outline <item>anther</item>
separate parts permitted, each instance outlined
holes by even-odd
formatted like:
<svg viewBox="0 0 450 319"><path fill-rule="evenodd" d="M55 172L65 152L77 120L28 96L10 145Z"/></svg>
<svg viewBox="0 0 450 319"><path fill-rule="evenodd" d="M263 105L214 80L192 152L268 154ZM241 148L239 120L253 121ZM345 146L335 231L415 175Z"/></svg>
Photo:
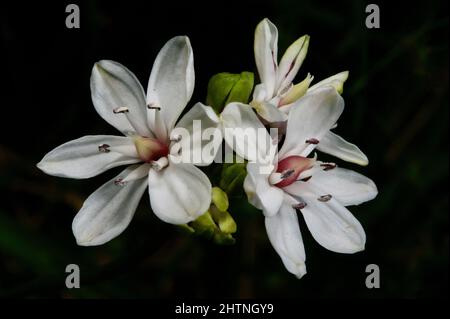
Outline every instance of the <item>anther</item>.
<svg viewBox="0 0 450 319"><path fill-rule="evenodd" d="M299 181L305 182L309 181L312 177L313 176L309 176L302 179L299 179Z"/></svg>
<svg viewBox="0 0 450 319"><path fill-rule="evenodd" d="M322 170L326 171L331 170L337 167L338 166L334 163L323 163L319 165L324 169Z"/></svg>
<svg viewBox="0 0 450 319"><path fill-rule="evenodd" d="M149 103L148 105L147 103L147 107L148 109L161 110L161 107L154 103Z"/></svg>
<svg viewBox="0 0 450 319"><path fill-rule="evenodd" d="M306 139L306 143L310 144L314 144L315 145L319 144L319 140L315 138L311 138L307 140Z"/></svg>
<svg viewBox="0 0 450 319"><path fill-rule="evenodd" d="M98 146L98 151L104 153L109 153L110 151L110 145L106 144L102 144Z"/></svg>
<svg viewBox="0 0 450 319"><path fill-rule="evenodd" d="M289 169L287 170L286 170L282 172L281 173L280 179L281 177L281 179L285 179L291 176L295 171L294 169Z"/></svg>
<svg viewBox="0 0 450 319"><path fill-rule="evenodd" d="M127 183L121 178L117 179L114 181L114 183L117 187L118 186L123 186Z"/></svg>
<svg viewBox="0 0 450 319"><path fill-rule="evenodd" d="M115 114L122 113L128 113L129 111L129 109L128 108L123 106L124 107L120 107L113 109L113 113Z"/></svg>
<svg viewBox="0 0 450 319"><path fill-rule="evenodd" d="M177 135L177 136L172 137L171 136L170 141L175 142L180 142L182 138L182 137L181 135Z"/></svg>
<svg viewBox="0 0 450 319"><path fill-rule="evenodd" d="M332 197L332 195L328 194L327 195L323 195L317 198L317 200L322 201L320 202L325 202L329 201Z"/></svg>
<svg viewBox="0 0 450 319"><path fill-rule="evenodd" d="M291 206L295 209L298 210L304 209L307 205L307 203L302 201L298 203Z"/></svg>
<svg viewBox="0 0 450 319"><path fill-rule="evenodd" d="M157 170L155 171L160 171L164 168L169 164L168 159L166 157L162 157L156 161L154 161L150 162L151 168Z"/></svg>

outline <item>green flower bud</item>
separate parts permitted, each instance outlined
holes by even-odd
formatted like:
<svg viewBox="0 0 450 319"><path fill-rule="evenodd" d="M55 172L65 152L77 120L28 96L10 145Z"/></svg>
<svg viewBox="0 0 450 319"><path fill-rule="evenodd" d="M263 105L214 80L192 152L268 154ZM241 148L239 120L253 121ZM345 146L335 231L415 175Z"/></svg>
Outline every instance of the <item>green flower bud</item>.
<svg viewBox="0 0 450 319"><path fill-rule="evenodd" d="M206 237L211 238L213 235L217 227L212 217L209 212L208 210L206 213L200 216L194 221L190 223L190 227L194 229L196 234L203 235Z"/></svg>
<svg viewBox="0 0 450 319"><path fill-rule="evenodd" d="M227 104L233 102L249 103L248 102L250 95L253 89L254 81L254 75L250 72L243 72L239 74L226 73L224 72L212 76L208 84L208 90L206 100L206 104L210 106L219 114Z"/></svg>
<svg viewBox="0 0 450 319"><path fill-rule="evenodd" d="M216 208L217 207L212 206L210 210L211 215L214 220L217 224L221 232L228 234L231 234L236 232L237 228L237 226L234 220L230 214L226 211L221 211Z"/></svg>
<svg viewBox="0 0 450 319"><path fill-rule="evenodd" d="M227 210L229 206L228 197L226 193L221 189L218 187L213 187L212 190L212 203L221 211L225 211Z"/></svg>

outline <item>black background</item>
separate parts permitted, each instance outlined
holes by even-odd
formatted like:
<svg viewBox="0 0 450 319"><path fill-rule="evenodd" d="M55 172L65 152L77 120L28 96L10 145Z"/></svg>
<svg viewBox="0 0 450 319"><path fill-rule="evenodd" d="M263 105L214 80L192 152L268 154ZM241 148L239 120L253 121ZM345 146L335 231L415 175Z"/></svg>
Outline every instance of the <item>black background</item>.
<svg viewBox="0 0 450 319"><path fill-rule="evenodd" d="M306 298L338 297L375 298L448 297L448 10L446 1L397 2L377 1L381 12L381 29L367 29L364 25L366 1L345 1L280 0L251 2L239 1L179 2L127 1L119 3L104 1L77 1L81 11L81 29L66 29L66 2L2 3L0 15L2 64L1 75L0 210L0 296L70 298L153 298L157 297ZM302 80L308 71L318 80L344 70L351 71L344 90L346 109L335 131L359 146L370 158L370 166L362 168L348 163L338 163L367 175L377 183L379 194L375 200L351 209L365 228L368 240L365 251L354 255L341 255L325 250L314 241L302 221L301 226L307 257L308 274L299 281L288 273L267 240L261 215L238 196L232 200L232 213L238 223L237 243L232 246L218 246L204 239L189 237L157 219L151 212L146 195L129 228L118 238L103 246L92 248L77 247L71 232L71 221L85 198L118 171L109 172L89 180L68 180L44 175L34 166L49 150L67 141L89 134L117 134L96 113L90 100L89 77L93 64L100 59L115 59L134 72L145 87L155 56L167 40L176 35L189 35L194 51L196 85L191 104L205 100L208 77L219 72L255 71L253 52L254 27L266 16L279 27L279 56L288 45L303 34L311 35L310 49L297 79ZM81 266L81 289L69 290L64 287L65 265L75 263ZM365 285L365 265L377 263L381 270L381 288L369 290Z"/></svg>

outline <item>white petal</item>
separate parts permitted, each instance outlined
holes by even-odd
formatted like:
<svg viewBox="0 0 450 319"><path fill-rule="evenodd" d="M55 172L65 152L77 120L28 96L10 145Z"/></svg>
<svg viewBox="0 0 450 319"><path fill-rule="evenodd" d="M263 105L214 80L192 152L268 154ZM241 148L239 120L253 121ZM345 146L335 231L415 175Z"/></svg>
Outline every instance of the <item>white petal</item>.
<svg viewBox="0 0 450 319"><path fill-rule="evenodd" d="M170 163L169 166L159 171L151 170L149 174L149 191L151 206L155 214L162 220L168 223L177 224L183 224L194 220L198 217L206 212L210 205L211 201L211 191L212 187L208 178L201 170L190 164L176 164Z"/></svg>
<svg viewBox="0 0 450 319"><path fill-rule="evenodd" d="M269 99L274 96L275 92L277 65L277 57L278 31L275 25L266 18L257 25L255 32L254 47L255 61L261 81L265 86L267 95L265 99Z"/></svg>
<svg viewBox="0 0 450 319"><path fill-rule="evenodd" d="M253 101L262 102L267 100L271 98L267 96L267 94L265 86L261 83L256 85L255 86L253 92Z"/></svg>
<svg viewBox="0 0 450 319"><path fill-rule="evenodd" d="M185 163L189 162L196 165L208 165L212 163L221 144L223 137L219 118L210 106L206 106L201 103L198 103L181 118L176 127L171 133L171 138L181 137L180 145L181 151L181 156L188 157L186 162L186 158L182 161ZM179 130L181 135L177 135Z"/></svg>
<svg viewBox="0 0 450 319"><path fill-rule="evenodd" d="M281 258L287 270L299 278L306 274L305 258L305 254L303 242L299 226L297 214L288 201L285 201L277 214L271 217L265 217L265 223L266 229L270 242Z"/></svg>
<svg viewBox="0 0 450 319"><path fill-rule="evenodd" d="M272 216L276 214L282 205L283 199L283 192L280 188L273 186L269 183L269 177L270 171L267 175L261 172L261 166L255 163L247 163L247 175L244 181L244 189L251 204L257 208L263 210L263 213L267 216Z"/></svg>
<svg viewBox="0 0 450 319"><path fill-rule="evenodd" d="M141 161L138 156L133 142L130 138L125 137L101 135L95 136L85 136L61 145L48 153L44 157L37 165L41 170L50 175L64 177L80 179L93 177L111 168L127 164L136 163ZM98 149L103 145L106 151L102 152Z"/></svg>
<svg viewBox="0 0 450 319"><path fill-rule="evenodd" d="M335 156L343 160L365 166L369 163L367 156L355 145L348 142L341 137L329 131L323 137L320 141L321 142L317 145L317 149L322 152Z"/></svg>
<svg viewBox="0 0 450 319"><path fill-rule="evenodd" d="M147 92L147 104L160 107L160 110L149 109L148 113L150 125L159 139L166 140L171 130L174 126L178 118L190 99L194 89L195 78L193 56L192 48L188 37L184 36L177 36L167 42L158 54L153 66L150 77Z"/></svg>
<svg viewBox="0 0 450 319"><path fill-rule="evenodd" d="M135 132L142 136L152 137L152 133L148 127L146 119L146 111L145 94L141 85L133 73L122 65L116 62L107 60L103 60L96 63L93 68L91 78L91 90L92 100L95 108L101 117L110 124L125 134L129 132ZM116 113L119 110L123 110L123 112Z"/></svg>
<svg viewBox="0 0 450 319"><path fill-rule="evenodd" d="M271 103L269 102L261 102L263 103L259 103L256 107L254 105L254 107L258 114L262 118L269 123L285 122L287 120L288 116L278 108Z"/></svg>
<svg viewBox="0 0 450 319"><path fill-rule="evenodd" d="M309 182L311 184L322 191L326 194L330 194L340 202L343 206L357 205L375 198L378 192L375 183L370 179L362 175L351 170L340 168L335 168L324 172L323 170L315 172Z"/></svg>
<svg viewBox="0 0 450 319"><path fill-rule="evenodd" d="M348 71L344 71L339 73L325 79L319 82L312 86L308 89L307 93L311 93L315 90L322 87L331 85L332 86L341 94L343 91L343 85L346 80L347 80L349 73Z"/></svg>
<svg viewBox="0 0 450 319"><path fill-rule="evenodd" d="M260 163L271 163L275 155L275 147L269 134L250 106L242 103L229 103L224 109L221 115L222 123L224 130L224 138L227 143L239 156L252 161L257 161Z"/></svg>
<svg viewBox="0 0 450 319"><path fill-rule="evenodd" d="M305 35L297 40L287 49L280 62L277 81L278 93L280 93L291 84L295 77L306 56L308 50L309 42L309 36Z"/></svg>
<svg viewBox="0 0 450 319"><path fill-rule="evenodd" d="M344 108L344 101L334 88L330 86L318 89L314 92L306 95L298 100L289 112L286 136L284 143L279 154L280 159L293 155L306 156L314 149L315 145L307 142L309 139L316 139L320 142L323 137L337 121Z"/></svg>
<svg viewBox="0 0 450 319"><path fill-rule="evenodd" d="M100 245L105 243L116 237L124 231L129 224L133 216L147 185L147 179L143 178L128 182L124 184L117 183L118 180L123 180L136 169L140 167L135 165L126 169L115 178L106 183L89 196L76 216L73 221L72 229L78 244L82 246L91 246Z"/></svg>
<svg viewBox="0 0 450 319"><path fill-rule="evenodd" d="M308 228L316 241L324 247L332 251L340 253L353 253L364 250L366 238L364 230L359 222L339 201L332 197L326 202L318 200L319 196L329 195L308 182L296 182L283 189L295 197L300 197L307 205L301 210Z"/></svg>

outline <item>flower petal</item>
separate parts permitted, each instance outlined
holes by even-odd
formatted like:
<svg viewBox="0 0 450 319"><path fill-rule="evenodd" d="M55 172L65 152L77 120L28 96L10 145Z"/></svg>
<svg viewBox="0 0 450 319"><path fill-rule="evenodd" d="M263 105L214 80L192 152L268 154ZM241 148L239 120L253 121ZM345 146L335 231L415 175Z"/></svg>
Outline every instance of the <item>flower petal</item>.
<svg viewBox="0 0 450 319"><path fill-rule="evenodd" d="M300 197L307 204L301 210L308 228L316 241L325 248L338 253L353 253L364 250L366 235L359 221L336 199L329 196L309 182L298 182L284 188L284 190L296 197ZM324 199L323 195L327 196L326 200Z"/></svg>
<svg viewBox="0 0 450 319"><path fill-rule="evenodd" d="M288 116L278 108L271 103L269 102L260 102L262 103L255 104L254 108L260 117L262 118L269 123L275 123L284 122L287 120Z"/></svg>
<svg viewBox="0 0 450 319"><path fill-rule="evenodd" d="M197 165L208 165L212 163L221 144L223 137L219 118L210 106L206 106L201 103L196 103L180 120L177 124L175 129L171 133L171 138L174 139L181 137L180 144L171 146L171 150L178 146L180 147L182 157L184 163L191 163Z"/></svg>
<svg viewBox="0 0 450 319"><path fill-rule="evenodd" d="M91 78L91 90L92 100L95 108L99 114L103 119L123 133L134 132L142 136L152 137L152 133L148 127L146 119L145 94L141 85L133 73L122 65L116 62L107 60L103 60L96 63L93 68Z"/></svg>
<svg viewBox="0 0 450 319"><path fill-rule="evenodd" d="M367 156L355 145L348 142L341 137L330 131L323 136L320 142L317 146L317 149L322 152L335 156L343 160L365 166L369 163Z"/></svg>
<svg viewBox="0 0 450 319"><path fill-rule="evenodd" d="M276 146L273 145L271 138L267 131L250 106L242 103L229 103L224 109L221 115L222 123L224 131L224 137L227 144L240 156L251 161L257 161L262 164L267 164L272 163L274 156Z"/></svg>
<svg viewBox="0 0 450 319"><path fill-rule="evenodd" d="M161 109L148 109L148 116L150 125L160 140L165 141L168 137L178 118L187 104L191 97L194 89L195 75L192 49L189 38L185 36L178 36L171 39L166 43L158 54L153 66L150 77L147 92L147 104Z"/></svg>
<svg viewBox="0 0 450 319"><path fill-rule="evenodd" d="M133 216L147 185L147 178L142 178L131 181L131 180L124 184L116 183L119 181L126 179L129 174L133 174L133 171L141 167L137 165L133 165L125 170L115 178L106 183L89 196L78 213L75 217L72 224L72 229L78 244L82 246L94 246L103 244L116 237L124 231L129 224Z"/></svg>
<svg viewBox="0 0 450 319"><path fill-rule="evenodd" d="M378 192L376 185L372 180L358 173L351 170L340 168L336 168L326 171L323 170L315 172L309 182L324 193L330 194L340 202L343 206L357 205L375 198Z"/></svg>
<svg viewBox="0 0 450 319"><path fill-rule="evenodd" d="M149 191L151 206L155 214L162 220L168 223L175 224L184 224L194 220L208 210L211 202L211 191L212 187L208 178L202 171L191 164L178 164L170 163L169 166L159 171L151 170L149 174Z"/></svg>
<svg viewBox="0 0 450 319"><path fill-rule="evenodd" d="M334 87L340 95L341 93L342 95L344 82L347 80L349 73L348 71L344 71L339 73L325 79L317 83L309 88L307 92L311 93L317 89L326 86L330 85Z"/></svg>
<svg viewBox="0 0 450 319"><path fill-rule="evenodd" d="M97 175L111 168L128 164L137 163L141 161L138 156L134 144L130 138L125 137L102 135L95 136L86 136L71 141L59 146L48 153L44 157L36 166L47 174L55 176L79 179L89 178Z"/></svg>
<svg viewBox="0 0 450 319"><path fill-rule="evenodd" d="M344 101L332 86L322 88L318 89L314 92L306 95L298 100L289 112L286 135L285 141L279 153L279 158L281 159L291 155L297 155L306 157L315 147L315 143L308 142L314 140L320 141L322 138L330 129L334 125L344 109Z"/></svg>
<svg viewBox="0 0 450 319"><path fill-rule="evenodd" d="M295 77L306 56L308 50L309 42L309 35L304 35L297 40L287 49L280 62L278 73L277 81L278 95L283 91L291 84Z"/></svg>
<svg viewBox="0 0 450 319"><path fill-rule="evenodd" d="M244 189L251 204L257 208L263 210L264 216L274 216L279 210L283 201L283 192L280 188L273 186L269 183L269 171L265 175L261 170L261 165L254 163L247 163L247 175L244 181Z"/></svg>
<svg viewBox="0 0 450 319"><path fill-rule="evenodd" d="M299 278L306 274L305 258L305 254L303 242L299 226L298 219L296 212L288 201L284 201L278 213L274 216L265 218L265 223L266 229L270 242L281 258L287 270Z"/></svg>
<svg viewBox="0 0 450 319"><path fill-rule="evenodd" d="M266 98L267 100L273 97L276 92L275 92L277 65L278 64L277 57L278 47L277 49L278 41L278 31L276 27L269 19L265 18L257 26L255 31L254 46L255 61L261 81L264 85L266 89Z"/></svg>

